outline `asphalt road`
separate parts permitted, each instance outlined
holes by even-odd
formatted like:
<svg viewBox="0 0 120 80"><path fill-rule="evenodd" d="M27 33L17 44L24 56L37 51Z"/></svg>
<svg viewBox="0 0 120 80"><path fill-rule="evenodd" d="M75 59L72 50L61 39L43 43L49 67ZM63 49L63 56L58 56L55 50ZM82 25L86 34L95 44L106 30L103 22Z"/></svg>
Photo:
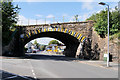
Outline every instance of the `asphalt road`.
<svg viewBox="0 0 120 80"><path fill-rule="evenodd" d="M100 68L102 67L97 67L85 64L75 61L76 60L72 58L68 58L62 55L55 55L43 54L37 53L35 54L29 54L30 59L4 59L0 60L1 62L2 60L2 66L1 70L4 72L3 77L6 80L10 79L13 80L12 78L16 78L20 77L25 79L13 79L16 80L30 80L44 78L118 78L118 71L110 69ZM11 76L9 76L5 74L13 75Z"/></svg>

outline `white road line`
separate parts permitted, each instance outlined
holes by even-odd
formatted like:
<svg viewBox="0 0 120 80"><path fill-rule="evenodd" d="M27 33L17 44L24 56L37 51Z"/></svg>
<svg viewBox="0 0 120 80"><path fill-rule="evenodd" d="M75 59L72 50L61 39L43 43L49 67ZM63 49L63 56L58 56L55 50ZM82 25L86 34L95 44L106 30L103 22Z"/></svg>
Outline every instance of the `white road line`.
<svg viewBox="0 0 120 80"><path fill-rule="evenodd" d="M9 79L14 78L19 76L11 76L13 77L8 77L4 79Z"/></svg>
<svg viewBox="0 0 120 80"><path fill-rule="evenodd" d="M15 77L21 77L29 80L33 80L24 76L19 76L19 75L7 72L4 72L12 75L16 75L13 77L17 76ZM9 78L8 76L7 78Z"/></svg>
<svg viewBox="0 0 120 80"><path fill-rule="evenodd" d="M32 73L35 79L36 79L36 76L33 69L32 68Z"/></svg>
<svg viewBox="0 0 120 80"><path fill-rule="evenodd" d="M36 78L35 73L33 73L35 80Z"/></svg>
<svg viewBox="0 0 120 80"><path fill-rule="evenodd" d="M24 76L19 76L21 77L29 80L33 80L29 78Z"/></svg>
<svg viewBox="0 0 120 80"><path fill-rule="evenodd" d="M30 60L31 59L26 59L30 61L31 69L32 73L34 78L37 79L37 78L34 71L32 64Z"/></svg>
<svg viewBox="0 0 120 80"><path fill-rule="evenodd" d="M32 74L34 71L35 70L32 70Z"/></svg>
<svg viewBox="0 0 120 80"><path fill-rule="evenodd" d="M29 59L22 59L25 60L31 60Z"/></svg>
<svg viewBox="0 0 120 80"><path fill-rule="evenodd" d="M29 80L33 80L24 76L19 76L15 75L17 76L8 77L3 80L10 79L17 77L21 77Z"/></svg>
<svg viewBox="0 0 120 80"><path fill-rule="evenodd" d="M36 77L33 78L38 79Z"/></svg>
<svg viewBox="0 0 120 80"><path fill-rule="evenodd" d="M31 69L32 73L34 78L36 79L36 76L34 70L32 66L32 64L30 60L31 59L22 59L25 60L29 60L30 61Z"/></svg>
<svg viewBox="0 0 120 80"><path fill-rule="evenodd" d="M35 75L35 73L32 74Z"/></svg>
<svg viewBox="0 0 120 80"><path fill-rule="evenodd" d="M32 73L35 79L36 79L36 76L34 70L32 68Z"/></svg>

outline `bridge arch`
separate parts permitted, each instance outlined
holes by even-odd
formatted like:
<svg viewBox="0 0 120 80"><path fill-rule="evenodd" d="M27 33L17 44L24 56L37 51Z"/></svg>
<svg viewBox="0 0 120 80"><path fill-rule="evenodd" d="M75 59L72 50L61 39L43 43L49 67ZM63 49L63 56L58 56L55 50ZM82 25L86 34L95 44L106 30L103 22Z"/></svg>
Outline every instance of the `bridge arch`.
<svg viewBox="0 0 120 80"><path fill-rule="evenodd" d="M28 31L27 32L25 35L24 41L24 45L30 41L37 38L47 37L54 38L60 41L66 45L66 50L64 52L65 55L69 57L75 57L76 56L76 52L78 47L80 43L83 43L86 39L86 37L81 34L68 29L58 28L41 28L37 29Z"/></svg>
<svg viewBox="0 0 120 80"><path fill-rule="evenodd" d="M40 34L41 33L54 32L58 32L67 34L72 36L76 38L76 40L77 38L79 42L84 42L86 38L86 37L81 34L77 32L72 31L72 30L61 28L47 28L43 29L45 28L41 28L39 29L27 31L26 35L25 33L25 38L29 38L34 35Z"/></svg>

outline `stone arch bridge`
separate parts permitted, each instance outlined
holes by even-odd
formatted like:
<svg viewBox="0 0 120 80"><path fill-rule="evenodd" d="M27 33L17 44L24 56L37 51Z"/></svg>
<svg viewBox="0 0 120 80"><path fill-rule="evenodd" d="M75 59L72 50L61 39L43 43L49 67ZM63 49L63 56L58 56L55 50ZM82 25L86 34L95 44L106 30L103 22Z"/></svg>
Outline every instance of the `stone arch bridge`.
<svg viewBox="0 0 120 80"><path fill-rule="evenodd" d="M85 43L85 42L87 38L91 38L93 23L93 21L85 21L83 22L76 22L60 23L48 24L38 25L34 25L20 26L16 26L17 30L18 30L15 36L14 37L14 38L10 44L11 45L12 45L11 49L10 49L12 52L14 56L23 56L25 54L24 49L24 45L28 43L30 41L37 38L46 37L54 38L60 41L65 44L66 48L64 52L65 55L69 57L76 57L74 56L79 55L81 47L80 48L81 43Z"/></svg>

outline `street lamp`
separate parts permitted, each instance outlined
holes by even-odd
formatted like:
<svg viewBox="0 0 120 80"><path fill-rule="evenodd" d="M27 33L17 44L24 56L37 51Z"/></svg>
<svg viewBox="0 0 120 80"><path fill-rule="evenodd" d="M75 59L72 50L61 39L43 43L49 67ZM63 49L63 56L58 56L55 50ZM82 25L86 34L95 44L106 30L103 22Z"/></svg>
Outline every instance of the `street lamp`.
<svg viewBox="0 0 120 80"><path fill-rule="evenodd" d="M109 5L103 2L98 3L101 5L106 5L108 8L108 49L107 62L107 67L109 67Z"/></svg>

